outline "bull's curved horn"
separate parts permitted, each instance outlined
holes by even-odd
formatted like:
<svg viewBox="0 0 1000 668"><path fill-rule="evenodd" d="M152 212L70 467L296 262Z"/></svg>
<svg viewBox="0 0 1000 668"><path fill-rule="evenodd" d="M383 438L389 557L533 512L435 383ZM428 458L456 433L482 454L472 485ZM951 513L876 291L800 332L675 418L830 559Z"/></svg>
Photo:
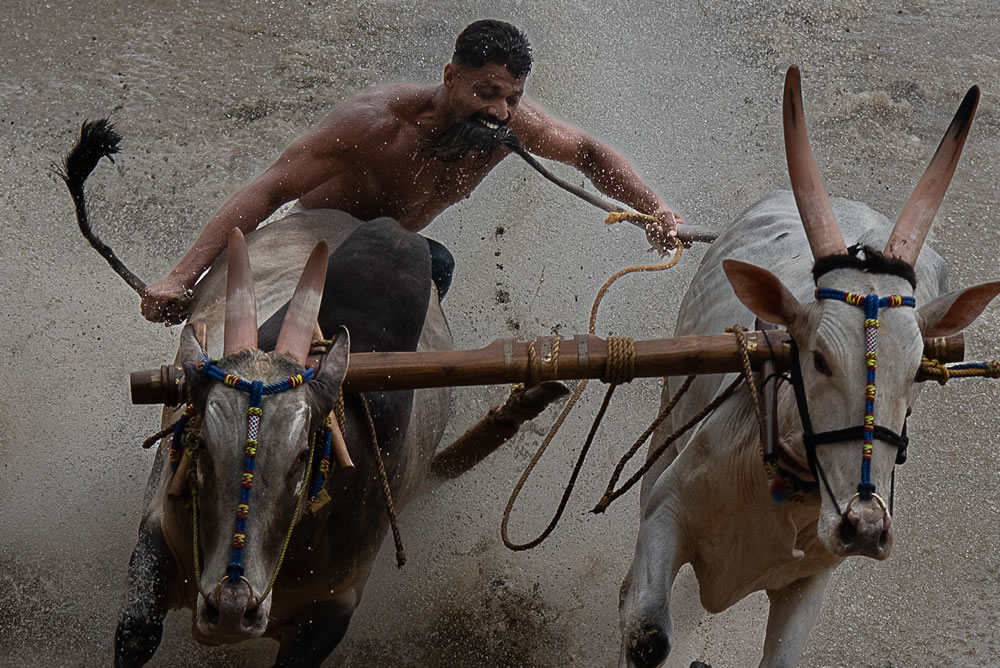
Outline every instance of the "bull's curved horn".
<svg viewBox="0 0 1000 668"><path fill-rule="evenodd" d="M784 91L783 118L785 149L790 179L796 202L813 255L816 259L830 255L846 254L846 248L810 147L805 122L801 95L800 74L797 66L791 66L786 74Z"/></svg>
<svg viewBox="0 0 1000 668"><path fill-rule="evenodd" d="M305 365L308 355L314 329L321 302L329 258L329 250L325 241L321 241L313 248L288 307L282 325L275 347L275 352L289 356L300 364Z"/></svg>
<svg viewBox="0 0 1000 668"><path fill-rule="evenodd" d="M240 351L257 347L257 323L256 306L253 279L245 238L239 228L234 228L229 235L227 281L224 335L224 355L229 355Z"/></svg>
<svg viewBox="0 0 1000 668"><path fill-rule="evenodd" d="M924 173L900 214L885 248L884 253L915 265L920 250L955 171L976 110L980 95L978 85L969 89Z"/></svg>

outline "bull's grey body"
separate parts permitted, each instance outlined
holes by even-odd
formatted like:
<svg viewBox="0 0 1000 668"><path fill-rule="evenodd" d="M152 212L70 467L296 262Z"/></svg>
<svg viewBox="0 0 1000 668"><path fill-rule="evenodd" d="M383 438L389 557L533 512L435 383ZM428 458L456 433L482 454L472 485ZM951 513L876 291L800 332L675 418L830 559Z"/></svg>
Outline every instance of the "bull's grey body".
<svg viewBox="0 0 1000 668"><path fill-rule="evenodd" d="M388 528L388 517L371 450L367 420L348 403L346 440L356 471L346 471L333 464L327 486L332 500L314 514L306 513L296 526L271 598L270 617L263 635L280 640L278 665L318 665L337 644L358 604L374 560ZM150 478L139 542L130 567L130 592L115 646L119 665L141 665L155 652L163 617L168 609L193 608L200 600L194 584L191 510L183 498L168 494L172 475L168 458L169 442L160 445ZM316 210L293 215L259 229L246 237L256 290L258 322L262 323L290 299L308 253L318 241L325 240L333 251L361 222L339 211ZM397 511L403 507L423 478L447 420L449 389L420 389L413 393L412 410L406 433L380 444ZM207 325L209 358L221 357L225 314L226 256L222 256L200 283L190 322ZM432 284L426 285L431 295L417 350L443 350L452 348L452 339ZM249 540L282 538L293 508L281 509L271 526L253 525L256 510L251 500ZM247 574L259 594L271 572L256 570L250 559ZM208 523L201 528L202 541L214 531L222 532L223 543L232 535L232 524L215 527ZM200 641L211 643L231 641L201 634L197 618L193 632ZM266 411L275 397L264 397L264 421L277 419ZM211 582L202 581L202 589L211 591L219 577L217 572ZM165 410L164 422L172 422L176 414ZM252 363L242 374L253 375L256 367ZM266 383L281 379L280 375L262 378ZM238 488L230 491L234 510ZM257 452L265 451L270 444L262 441Z"/></svg>

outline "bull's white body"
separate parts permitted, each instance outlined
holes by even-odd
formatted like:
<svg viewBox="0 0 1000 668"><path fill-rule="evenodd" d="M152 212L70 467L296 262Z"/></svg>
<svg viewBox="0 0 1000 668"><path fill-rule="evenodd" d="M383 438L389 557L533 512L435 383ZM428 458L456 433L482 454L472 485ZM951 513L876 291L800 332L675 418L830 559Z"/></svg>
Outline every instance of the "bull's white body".
<svg viewBox="0 0 1000 668"><path fill-rule="evenodd" d="M761 457L759 426L748 395L743 388L665 453L643 481L640 529L630 579L623 590L622 623L625 632L643 620L655 619L670 633L669 594L677 570L691 562L698 580L702 605L710 612L721 612L754 591L765 590L772 601L762 666L795 665L820 606L828 575L843 560L828 550L816 533L821 508L818 496L804 503L773 502ZM736 296L722 268L722 259L733 258L764 267L780 279L801 303L813 301L812 254L791 192L777 190L747 209L719 236L706 255L686 295L677 320L675 336L717 334L735 323L753 329L756 317ZM893 227L889 220L861 203L833 198L832 205L846 244L859 243L882 249ZM703 409L734 376L700 376L653 438L651 452L677 427ZM810 477L801 444L802 428L791 390L785 383L779 393L779 434L786 463L803 477ZM925 304L945 289L946 273L942 257L925 245L917 265L917 305ZM875 288L870 275L838 269L830 274L839 289L868 294ZM858 345L864 314L847 313L848 345ZM910 290L905 280L882 276L877 280L903 292ZM666 404L680 383L675 379L664 388L663 399ZM838 427L860 425L860 413ZM875 466L891 467L893 462L876 457ZM622 663L628 665L626 648L623 644ZM856 460L860 469L860 442Z"/></svg>

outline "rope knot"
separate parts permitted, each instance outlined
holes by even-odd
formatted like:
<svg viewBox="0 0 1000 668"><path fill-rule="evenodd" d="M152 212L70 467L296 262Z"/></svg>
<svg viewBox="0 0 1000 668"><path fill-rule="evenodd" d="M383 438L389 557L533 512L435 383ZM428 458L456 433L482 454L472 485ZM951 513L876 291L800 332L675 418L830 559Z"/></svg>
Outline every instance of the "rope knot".
<svg viewBox="0 0 1000 668"><path fill-rule="evenodd" d="M936 359L927 358L925 355L921 360L920 373L934 379L942 386L946 384L950 378L950 371L948 367Z"/></svg>

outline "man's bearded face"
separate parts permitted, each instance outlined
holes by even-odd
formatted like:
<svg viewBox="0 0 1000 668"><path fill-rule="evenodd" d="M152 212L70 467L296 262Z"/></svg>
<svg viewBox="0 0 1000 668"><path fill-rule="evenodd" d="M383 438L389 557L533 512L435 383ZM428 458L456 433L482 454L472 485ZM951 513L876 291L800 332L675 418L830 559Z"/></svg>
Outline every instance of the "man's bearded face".
<svg viewBox="0 0 1000 668"><path fill-rule="evenodd" d="M499 124L491 119L484 119L480 115L458 120L439 135L425 144L424 149L441 162L457 162L471 152L480 153L483 166L489 162L495 151L503 147L513 148L517 140L506 124Z"/></svg>
<svg viewBox="0 0 1000 668"><path fill-rule="evenodd" d="M471 152L479 154L483 166L490 161L495 151L504 147L515 148L517 141L507 126L514 114L523 94L524 78L515 78L503 64L488 63L480 67L471 67L450 63L445 67L444 86L448 93L448 105L457 120L450 126L424 144L424 149L443 162L455 162L461 160Z"/></svg>

